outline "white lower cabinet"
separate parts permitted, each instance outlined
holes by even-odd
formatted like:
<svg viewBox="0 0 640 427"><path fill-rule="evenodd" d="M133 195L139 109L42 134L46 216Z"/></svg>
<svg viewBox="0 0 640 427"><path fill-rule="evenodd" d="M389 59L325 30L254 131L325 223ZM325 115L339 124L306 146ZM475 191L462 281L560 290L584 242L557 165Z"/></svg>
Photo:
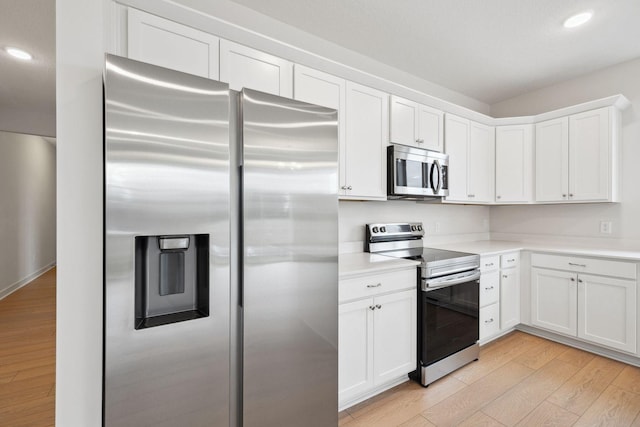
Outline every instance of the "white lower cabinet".
<svg viewBox="0 0 640 427"><path fill-rule="evenodd" d="M500 331L500 304L497 302L488 306L481 308L480 313L480 322L479 329L480 341L484 338L490 337L499 333Z"/></svg>
<svg viewBox="0 0 640 427"><path fill-rule="evenodd" d="M535 326L582 339L596 344L631 353L637 353L637 283L635 279L611 277L581 273L581 270L594 271L594 265L602 267L606 272L608 263L621 263L617 261L607 261L595 259L586 259L572 258L566 272L544 268L544 263L548 261L550 265L556 266L568 258L545 255L537 256L533 253L531 275L531 323ZM621 275L630 269L621 269Z"/></svg>
<svg viewBox="0 0 640 427"><path fill-rule="evenodd" d="M514 267L507 268L503 268L500 273L500 330L506 330L515 327L520 321L520 285L519 280L520 270L517 265L519 258L516 254L502 255L503 264L505 261L514 260Z"/></svg>
<svg viewBox="0 0 640 427"><path fill-rule="evenodd" d="M373 385L373 327L373 312L370 308L373 304L373 297L349 303L341 304L339 308L339 397L341 402L358 395L370 389Z"/></svg>
<svg viewBox="0 0 640 427"><path fill-rule="evenodd" d="M373 317L374 375L374 385L378 385L402 376L416 369L416 358L417 296L416 289L387 295L374 298L375 308Z"/></svg>
<svg viewBox="0 0 640 427"><path fill-rule="evenodd" d="M537 268L531 268L531 323L536 326L564 334L577 336L577 310L576 277L575 273Z"/></svg>
<svg viewBox="0 0 640 427"><path fill-rule="evenodd" d="M369 287L363 287L363 298L348 302L341 302L339 308L339 408L343 409L384 389L386 384L393 385L416 368L417 322L417 297L415 269L383 274L363 276L362 284L369 283ZM394 283L394 288L404 287L404 290L384 293L385 283ZM341 285L353 285L357 280L341 280ZM355 294L349 291L348 298L358 298ZM379 289L380 293L374 296L369 294ZM379 281L376 276L384 276ZM365 289L369 295L364 295Z"/></svg>
<svg viewBox="0 0 640 427"><path fill-rule="evenodd" d="M480 290L480 318L479 339L483 343L514 327L520 323L520 307L519 252L511 252L500 255L482 256L480 264L481 271Z"/></svg>

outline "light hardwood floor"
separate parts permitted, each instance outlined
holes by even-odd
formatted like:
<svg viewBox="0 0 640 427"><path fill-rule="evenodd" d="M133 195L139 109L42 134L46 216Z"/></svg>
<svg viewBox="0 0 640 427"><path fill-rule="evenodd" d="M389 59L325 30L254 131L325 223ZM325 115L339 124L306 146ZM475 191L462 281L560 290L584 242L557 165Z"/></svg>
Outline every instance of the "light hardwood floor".
<svg viewBox="0 0 640 427"><path fill-rule="evenodd" d="M640 369L628 365L520 332L514 332L481 348L480 359L466 366L425 388L414 382L407 382L369 400L341 412L339 425L350 427L365 426L369 427L474 426L640 426Z"/></svg>
<svg viewBox="0 0 640 427"><path fill-rule="evenodd" d="M340 413L340 425L350 427L365 426L369 427L470 426L640 426L640 369L520 332L515 332L481 348L479 360L424 388L413 382L408 382ZM55 381L55 268L0 302L0 426L30 426L45 427L54 425Z"/></svg>
<svg viewBox="0 0 640 427"><path fill-rule="evenodd" d="M0 301L0 426L22 427L31 426L43 427L54 426L55 386L55 269L52 269L29 284Z"/></svg>

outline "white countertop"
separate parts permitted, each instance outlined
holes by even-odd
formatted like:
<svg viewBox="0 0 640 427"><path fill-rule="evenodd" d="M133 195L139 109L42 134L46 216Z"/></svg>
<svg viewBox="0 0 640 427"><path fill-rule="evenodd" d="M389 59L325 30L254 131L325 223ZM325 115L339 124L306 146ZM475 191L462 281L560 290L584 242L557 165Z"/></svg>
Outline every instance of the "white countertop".
<svg viewBox="0 0 640 427"><path fill-rule="evenodd" d="M420 264L418 261L399 258L394 258L368 253L345 253L339 255L339 274L340 278L354 275L381 272L398 269L415 267Z"/></svg>
<svg viewBox="0 0 640 427"><path fill-rule="evenodd" d="M640 261L640 247L638 250L609 248L598 248L586 245L564 245L556 243L487 240L483 241L473 241L456 243L428 245L431 247L455 251L468 252L483 255L491 255L503 253L516 250L524 250L576 255L612 258L622 259L634 261Z"/></svg>

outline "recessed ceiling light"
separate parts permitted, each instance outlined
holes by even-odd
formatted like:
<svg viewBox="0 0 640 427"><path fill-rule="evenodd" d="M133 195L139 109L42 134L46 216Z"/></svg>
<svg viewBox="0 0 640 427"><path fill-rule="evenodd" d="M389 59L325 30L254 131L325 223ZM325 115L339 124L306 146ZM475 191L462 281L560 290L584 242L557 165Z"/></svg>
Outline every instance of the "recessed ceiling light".
<svg viewBox="0 0 640 427"><path fill-rule="evenodd" d="M7 47L5 51L14 57L15 57L22 60L31 60L33 56L29 53L23 50L17 48L11 47Z"/></svg>
<svg viewBox="0 0 640 427"><path fill-rule="evenodd" d="M582 25L587 22L591 19L593 15L593 11L585 11L572 16L565 20L563 24L565 28L573 28Z"/></svg>

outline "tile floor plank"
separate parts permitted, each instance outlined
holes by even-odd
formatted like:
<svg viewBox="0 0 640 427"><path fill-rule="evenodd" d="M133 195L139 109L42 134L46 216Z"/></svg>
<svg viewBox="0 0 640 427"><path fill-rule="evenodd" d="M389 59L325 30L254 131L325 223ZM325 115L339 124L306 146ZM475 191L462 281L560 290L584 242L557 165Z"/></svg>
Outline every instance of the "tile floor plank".
<svg viewBox="0 0 640 427"><path fill-rule="evenodd" d="M484 406L532 374L533 370L515 362L510 362L485 376L464 389L422 413L429 421L438 426L456 425L472 415Z"/></svg>
<svg viewBox="0 0 640 427"><path fill-rule="evenodd" d="M637 416L640 411L640 395L628 391L613 385L610 385L577 421L574 425L577 427L587 426L620 427L630 426Z"/></svg>
<svg viewBox="0 0 640 427"><path fill-rule="evenodd" d="M578 415L582 415L607 387L620 373L624 368L625 364L613 360L598 356L596 356L546 400Z"/></svg>
<svg viewBox="0 0 640 427"><path fill-rule="evenodd" d="M559 360L552 360L534 373L486 406L481 411L507 426L514 426L526 416L578 371L578 367Z"/></svg>
<svg viewBox="0 0 640 427"><path fill-rule="evenodd" d="M521 422L517 424L517 427L537 427L541 426L556 427L568 427L573 425L578 420L579 416L575 414L549 402L543 402L526 416Z"/></svg>
<svg viewBox="0 0 640 427"><path fill-rule="evenodd" d="M458 427L504 427L504 425L493 418L480 411L478 411L458 425Z"/></svg>

